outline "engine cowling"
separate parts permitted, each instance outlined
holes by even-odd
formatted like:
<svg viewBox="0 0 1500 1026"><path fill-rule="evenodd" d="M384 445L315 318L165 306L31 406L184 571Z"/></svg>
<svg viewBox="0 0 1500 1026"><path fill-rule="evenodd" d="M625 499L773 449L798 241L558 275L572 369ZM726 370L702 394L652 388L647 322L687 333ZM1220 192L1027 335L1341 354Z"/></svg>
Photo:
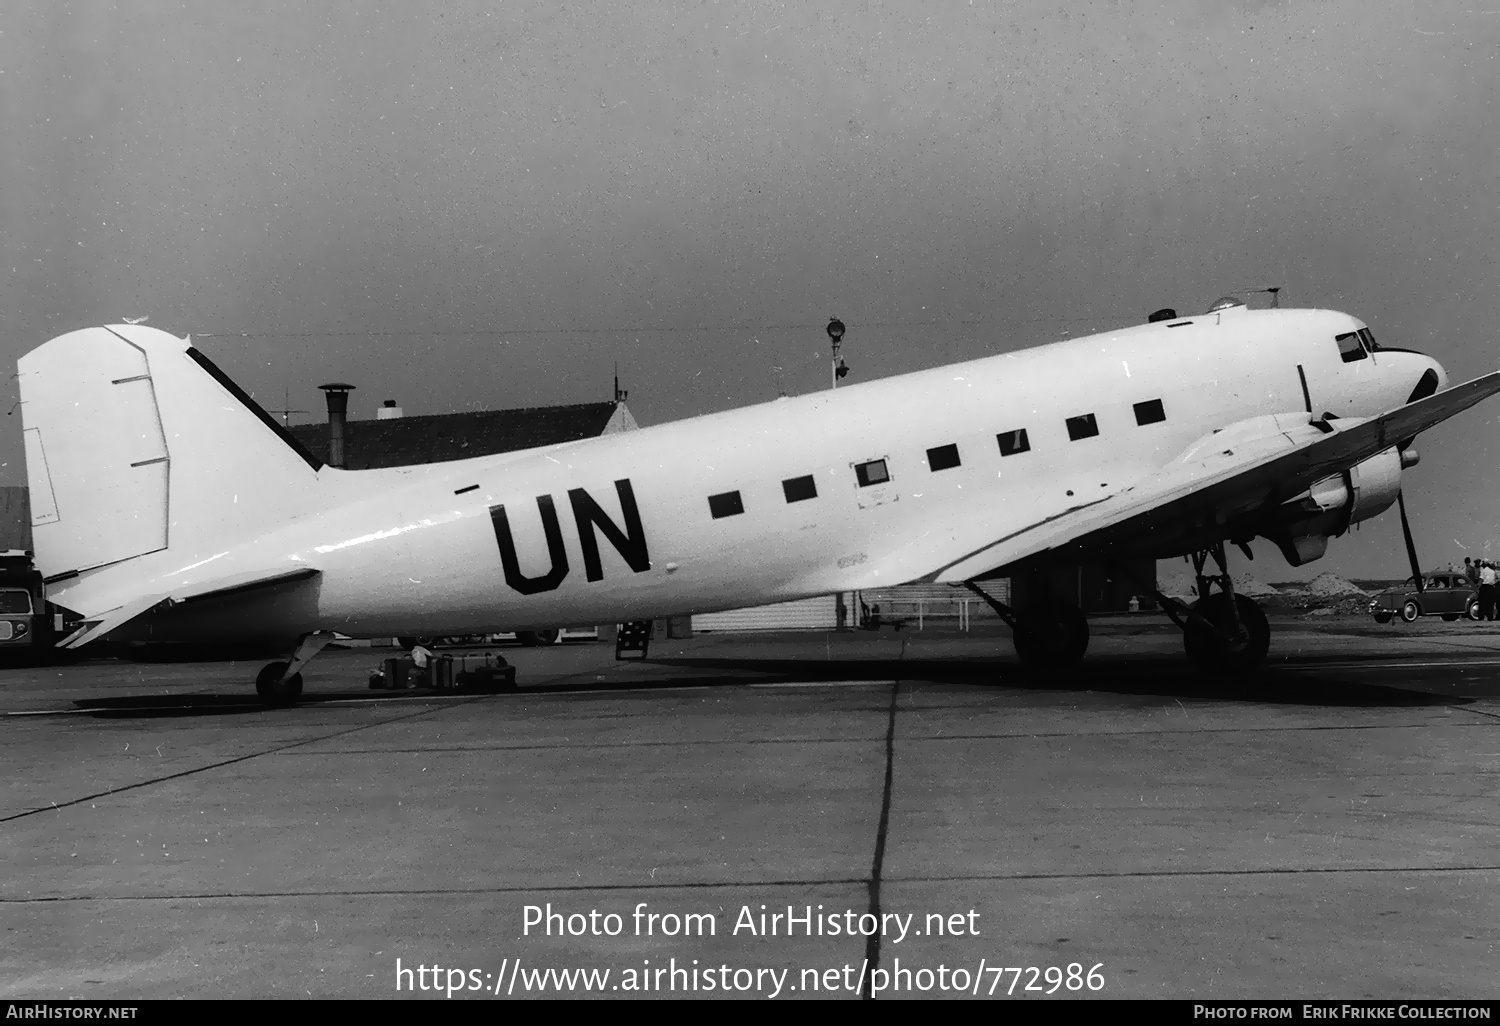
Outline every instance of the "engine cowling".
<svg viewBox="0 0 1500 1026"><path fill-rule="evenodd" d="M1289 564L1296 566L1318 559L1326 552L1328 538L1343 535L1351 525L1378 515L1395 503L1401 488L1402 469L1415 465L1419 457L1413 450L1401 451L1393 446L1347 469L1315 482L1308 491L1284 504L1281 509L1282 524L1265 535L1279 546Z"/></svg>

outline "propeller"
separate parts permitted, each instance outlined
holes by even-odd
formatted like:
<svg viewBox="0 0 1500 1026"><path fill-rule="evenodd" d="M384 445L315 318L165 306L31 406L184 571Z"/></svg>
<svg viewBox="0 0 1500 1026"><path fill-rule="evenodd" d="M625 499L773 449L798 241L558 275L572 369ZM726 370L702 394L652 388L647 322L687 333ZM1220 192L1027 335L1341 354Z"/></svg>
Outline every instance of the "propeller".
<svg viewBox="0 0 1500 1026"><path fill-rule="evenodd" d="M1409 559L1413 577L1418 591L1423 592L1423 579L1404 502L1404 492L1398 491L1397 499L1402 530L1406 548Z"/></svg>

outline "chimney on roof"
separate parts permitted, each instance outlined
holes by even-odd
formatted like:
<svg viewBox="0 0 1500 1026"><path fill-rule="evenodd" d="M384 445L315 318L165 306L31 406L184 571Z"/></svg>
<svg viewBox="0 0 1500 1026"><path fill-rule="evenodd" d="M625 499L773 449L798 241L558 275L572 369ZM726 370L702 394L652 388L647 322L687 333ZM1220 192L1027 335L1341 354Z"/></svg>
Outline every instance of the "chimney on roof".
<svg viewBox="0 0 1500 1026"><path fill-rule="evenodd" d="M403 416L403 409L397 405L397 401L393 399L384 400L382 407L377 410L377 420L398 419Z"/></svg>
<svg viewBox="0 0 1500 1026"><path fill-rule="evenodd" d="M347 417L348 393L356 387L345 383L331 383L318 386L325 392L329 418L329 444L328 465L342 469L346 463L345 442Z"/></svg>

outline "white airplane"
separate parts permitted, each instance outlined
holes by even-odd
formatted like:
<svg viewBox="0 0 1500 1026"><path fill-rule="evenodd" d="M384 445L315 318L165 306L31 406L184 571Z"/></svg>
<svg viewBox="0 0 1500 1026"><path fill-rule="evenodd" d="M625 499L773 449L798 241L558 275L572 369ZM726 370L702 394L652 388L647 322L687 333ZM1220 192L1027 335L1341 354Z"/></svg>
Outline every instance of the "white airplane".
<svg viewBox="0 0 1500 1026"><path fill-rule="evenodd" d="M1193 555L1203 597L1192 609L1159 595L1198 664L1217 670L1254 668L1266 654L1270 629L1255 602L1233 592L1223 546L1268 537L1294 566L1321 557L1329 539L1396 503L1414 436L1500 390L1500 372L1449 389L1440 364L1416 351L1378 347L1363 321L1331 310L1255 310L1226 299L1204 315L1169 319L902 376L588 440L482 458L382 470L340 471L312 457L190 342L141 324L94 327L59 336L18 361L36 560L54 601L83 619L61 647L111 640L279 641L291 655L262 669L256 689L271 704L296 700L305 664L338 632L351 636L456 635L577 623L636 621L920 581L966 585L1000 575L1032 580L1025 609L994 602L1025 662L1048 665L1080 659L1089 639L1084 614L1045 592L1046 569L1062 564Z"/></svg>

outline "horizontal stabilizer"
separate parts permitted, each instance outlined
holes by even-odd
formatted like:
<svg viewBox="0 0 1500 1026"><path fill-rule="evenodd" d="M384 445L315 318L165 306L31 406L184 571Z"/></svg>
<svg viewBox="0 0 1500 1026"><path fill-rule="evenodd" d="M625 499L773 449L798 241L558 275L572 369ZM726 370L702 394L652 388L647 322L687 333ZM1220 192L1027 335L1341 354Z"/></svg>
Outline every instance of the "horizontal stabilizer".
<svg viewBox="0 0 1500 1026"><path fill-rule="evenodd" d="M84 620L76 630L57 643L58 648L75 649L104 636L143 614L167 603L168 595L151 595L139 598L92 618Z"/></svg>
<svg viewBox="0 0 1500 1026"><path fill-rule="evenodd" d="M99 639L144 614L158 612L186 603L236 595L278 584L313 578L322 572L309 566L289 570L255 571L206 580L164 594L159 593L139 598L84 621L79 628L59 642L57 647L74 649Z"/></svg>

